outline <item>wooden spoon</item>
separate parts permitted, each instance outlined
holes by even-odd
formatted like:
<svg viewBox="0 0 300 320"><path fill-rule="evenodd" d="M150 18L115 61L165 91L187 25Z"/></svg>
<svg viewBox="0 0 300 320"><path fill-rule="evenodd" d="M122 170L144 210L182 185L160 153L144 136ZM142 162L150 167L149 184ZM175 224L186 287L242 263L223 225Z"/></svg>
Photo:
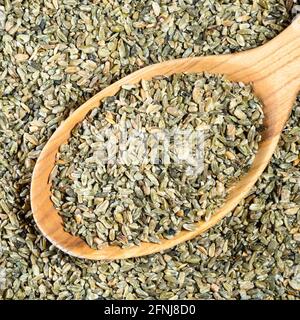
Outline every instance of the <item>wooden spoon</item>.
<svg viewBox="0 0 300 320"><path fill-rule="evenodd" d="M31 187L31 204L34 218L43 235L47 238L56 246L65 252L77 257L100 260L105 259L109 260L143 256L165 250L185 241L192 239L217 223L238 205L237 204L245 197L263 172L270 160L278 143L282 131L291 111L300 88L300 16L291 25L277 37L265 45L245 52L235 54L178 59L148 66L125 77L101 91L85 103L63 122L51 137L41 152L34 169ZM252 166L249 170L230 191L225 203L212 217L209 222L199 222L195 231L182 231L171 240L162 240L160 244L148 243L143 243L139 246L124 249L116 246L107 246L98 251L89 247L83 240L64 231L61 218L50 199L50 190L49 175L54 166L56 153L58 152L59 146L67 141L74 126L82 120L90 110L100 106L100 102L103 98L115 95L123 84L136 84L142 79L148 80L155 76L164 75L169 76L176 73L199 73L204 71L215 74L222 74L232 81L240 81L246 83L252 82L256 95L263 101L265 119L264 123L265 129L259 148Z"/></svg>

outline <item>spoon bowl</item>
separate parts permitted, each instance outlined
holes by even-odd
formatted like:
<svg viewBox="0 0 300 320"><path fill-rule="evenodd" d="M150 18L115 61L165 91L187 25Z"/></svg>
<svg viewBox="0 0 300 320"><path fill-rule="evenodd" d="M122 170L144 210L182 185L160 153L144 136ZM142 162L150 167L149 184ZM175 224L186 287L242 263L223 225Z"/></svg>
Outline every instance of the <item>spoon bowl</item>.
<svg viewBox="0 0 300 320"><path fill-rule="evenodd" d="M111 260L142 256L166 250L182 242L192 239L215 225L238 205L241 200L245 198L268 164L276 148L282 131L291 111L300 88L300 16L289 27L273 40L258 48L235 54L178 59L152 65L139 70L125 77L104 89L82 105L64 121L47 142L40 154L34 169L31 186L31 204L35 221L44 236L64 252L77 257L98 260ZM49 176L54 166L56 155L61 144L67 141L75 125L82 121L90 110L99 106L102 99L116 94L124 84L134 84L160 75L168 76L178 73L200 73L205 72L225 75L229 80L247 83L253 83L255 94L262 100L264 115L264 130L257 154L249 171L229 190L229 194L223 206L217 210L209 221L198 222L194 231L182 231L170 240L162 239L160 244L146 243L128 248L121 248L117 246L106 246L98 250L92 249L83 240L64 231L62 218L54 207L50 198L51 194Z"/></svg>

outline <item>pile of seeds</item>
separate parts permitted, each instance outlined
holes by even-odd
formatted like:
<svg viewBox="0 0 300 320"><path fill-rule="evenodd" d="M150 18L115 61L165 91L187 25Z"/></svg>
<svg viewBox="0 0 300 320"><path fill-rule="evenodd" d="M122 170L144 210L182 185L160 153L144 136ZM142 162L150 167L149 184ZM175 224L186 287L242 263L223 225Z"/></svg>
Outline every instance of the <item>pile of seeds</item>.
<svg viewBox="0 0 300 320"><path fill-rule="evenodd" d="M30 205L30 184L33 168L41 149L61 122L78 106L111 82L145 65L165 59L239 51L258 46L273 38L292 21L293 0L242 0L229 1L205 0L201 1L175 0L123 1L124 7L116 0L77 1L71 0L41 2L0 0L0 234L0 298L7 299L234 299L300 299L300 254L299 250L300 236L300 169L299 164L300 142L300 102L299 98L282 135L279 146L270 164L248 197L224 220L204 234L163 253L140 258L112 262L86 261L71 257L50 244L40 233L33 220Z"/></svg>
<svg viewBox="0 0 300 320"><path fill-rule="evenodd" d="M125 85L116 96L105 99L101 108L95 109L73 130L71 138L60 149L52 176L54 179L52 200L63 217L66 230L85 239L89 245L96 248L106 242L126 246L140 243L140 241L160 243L160 236L171 238L182 229L191 230L195 227L192 223L204 219L209 220L214 211L223 203L230 184L244 173L252 162L260 140L259 130L263 122L263 112L258 100L253 94L250 86L230 82L219 76L202 74L198 75L176 75L169 78L159 78L136 85Z"/></svg>

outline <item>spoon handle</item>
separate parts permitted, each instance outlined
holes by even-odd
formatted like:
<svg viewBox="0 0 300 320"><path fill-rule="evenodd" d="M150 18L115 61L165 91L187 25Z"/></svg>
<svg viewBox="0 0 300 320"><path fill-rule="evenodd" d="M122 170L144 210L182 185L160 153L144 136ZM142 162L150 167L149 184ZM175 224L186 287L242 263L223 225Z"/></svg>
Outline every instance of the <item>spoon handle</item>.
<svg viewBox="0 0 300 320"><path fill-rule="evenodd" d="M289 116L300 89L300 14L287 29L274 39L265 45L257 49L255 53L257 59L257 63L253 67L249 76L254 83L254 88L257 94L267 107L265 109L265 125L273 129L272 135L276 135L280 134ZM271 124L277 123L276 127Z"/></svg>
<svg viewBox="0 0 300 320"><path fill-rule="evenodd" d="M289 86L296 82L299 91L300 87L300 16L298 16L289 27L278 36L267 44L259 49L262 57L257 66L255 66L256 70L262 67L263 71L260 72L265 79L271 78L274 85L274 91L281 90L285 87L292 88ZM255 80L260 80L259 78Z"/></svg>

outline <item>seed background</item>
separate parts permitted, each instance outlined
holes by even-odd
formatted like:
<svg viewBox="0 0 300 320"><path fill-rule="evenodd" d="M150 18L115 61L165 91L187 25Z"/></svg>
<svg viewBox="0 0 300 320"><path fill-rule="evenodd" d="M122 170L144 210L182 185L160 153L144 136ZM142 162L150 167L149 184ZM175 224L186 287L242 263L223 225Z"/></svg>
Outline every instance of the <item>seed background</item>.
<svg viewBox="0 0 300 320"><path fill-rule="evenodd" d="M33 1L0 1L0 265L0 297L4 299L293 299L299 299L300 281L299 223L300 219L300 172L299 168L300 132L300 102L299 98L271 163L248 197L225 219L217 226L196 239L180 245L162 254L113 262L95 262L72 258L52 246L39 232L33 220L30 204L29 190L32 172L36 160L46 141L65 118L91 96L117 79L151 63L174 58L241 51L264 43L275 36L291 22L293 2L280 0L206 1L179 0L175 1L80 1L71 0Z"/></svg>

